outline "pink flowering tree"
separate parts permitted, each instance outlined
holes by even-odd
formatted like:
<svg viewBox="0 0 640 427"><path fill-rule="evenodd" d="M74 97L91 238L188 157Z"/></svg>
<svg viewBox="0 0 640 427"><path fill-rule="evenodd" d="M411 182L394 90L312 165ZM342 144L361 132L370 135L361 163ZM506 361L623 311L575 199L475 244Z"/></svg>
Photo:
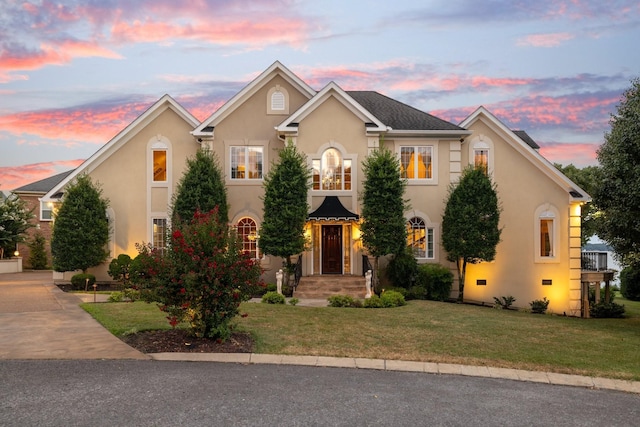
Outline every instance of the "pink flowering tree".
<svg viewBox="0 0 640 427"><path fill-rule="evenodd" d="M142 283L143 293L148 300L157 302L173 327L181 321L188 321L195 336L225 340L231 336L231 321L239 312L240 303L250 298L252 290L257 286L263 286L260 277L262 272L258 262L250 257L249 253L243 252L235 231L219 220L217 208L207 213L196 212L190 222L181 222L179 227L171 232L169 249L162 251L143 246L139 247L140 254L135 262L138 276L143 278Z"/></svg>

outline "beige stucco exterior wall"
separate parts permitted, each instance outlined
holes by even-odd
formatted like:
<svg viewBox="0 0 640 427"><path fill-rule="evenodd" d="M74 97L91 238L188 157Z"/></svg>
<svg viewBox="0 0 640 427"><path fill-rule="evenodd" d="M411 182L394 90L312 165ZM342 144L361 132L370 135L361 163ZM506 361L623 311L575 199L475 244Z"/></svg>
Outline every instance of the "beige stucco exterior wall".
<svg viewBox="0 0 640 427"><path fill-rule="evenodd" d="M475 122L470 128L474 133L466 139L465 144L472 144L475 138L480 137L493 143L494 159L492 176L496 185L502 209L501 215L502 239L497 248L497 255L494 262L468 265L464 292L465 300L491 303L494 297L513 295L517 300L513 306L529 308L529 302L545 297L550 300L549 311L577 315L569 302L571 291L577 285L570 272L569 249L569 194L529 160L519 153L498 134L481 122ZM535 213L540 206L555 207L559 215L556 219L558 250L553 260L535 260L537 234L535 228L537 220ZM462 166L470 164L469 147L462 145ZM477 279L486 279L486 286L477 285ZM552 280L552 285L543 285L542 280Z"/></svg>
<svg viewBox="0 0 640 427"><path fill-rule="evenodd" d="M294 112L308 100L280 75L274 74L274 76L227 116L217 123L214 130L214 139L209 142L223 169L226 184L229 207L229 219L232 224L237 223L242 217L250 217L255 220L259 229L263 218L263 209L262 198L264 193L263 180L230 180L230 147L242 145L263 147L263 176L268 173L271 163L277 160L277 150L284 146L284 142L278 138L274 128L288 117L288 114L268 114L267 110L268 94L269 90L277 85L287 91L289 103L289 112ZM281 264L281 260L265 256L261 263L265 271L265 280L275 282L275 273Z"/></svg>
<svg viewBox="0 0 640 427"><path fill-rule="evenodd" d="M131 132L132 136L115 151L105 154L105 159L90 172L91 179L101 186L104 197L109 199L112 228L111 256L116 256L123 253L135 257L138 253L135 247L135 243L149 243L152 239L151 230L151 218L168 214L170 200L176 186L186 167L186 159L195 155L199 145L189 133L193 128L171 109L167 109L145 126ZM169 179L164 187L152 188L152 179L150 163L151 144L160 141L168 145L170 154L168 165ZM111 259L107 259L107 264L90 270L100 280L110 280L105 270ZM157 196L152 210L151 193Z"/></svg>

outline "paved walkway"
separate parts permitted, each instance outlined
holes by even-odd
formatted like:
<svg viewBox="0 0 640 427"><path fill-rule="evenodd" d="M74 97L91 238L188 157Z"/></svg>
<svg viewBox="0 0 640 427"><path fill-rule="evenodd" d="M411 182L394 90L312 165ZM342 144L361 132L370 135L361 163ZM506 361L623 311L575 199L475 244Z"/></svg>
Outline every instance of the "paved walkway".
<svg viewBox="0 0 640 427"><path fill-rule="evenodd" d="M512 369L420 362L374 359L255 354L160 353L148 355L143 354L125 344L106 330L78 305L82 301L93 302L93 294L80 295L64 293L52 283L51 272L27 272L16 274L0 274L0 359L142 359L202 362L220 362L250 364L276 364L368 369L486 377L561 385L615 390L640 394L640 382ZM327 303L320 300L300 301L300 305L319 306ZM97 294L97 301L104 301L106 296Z"/></svg>

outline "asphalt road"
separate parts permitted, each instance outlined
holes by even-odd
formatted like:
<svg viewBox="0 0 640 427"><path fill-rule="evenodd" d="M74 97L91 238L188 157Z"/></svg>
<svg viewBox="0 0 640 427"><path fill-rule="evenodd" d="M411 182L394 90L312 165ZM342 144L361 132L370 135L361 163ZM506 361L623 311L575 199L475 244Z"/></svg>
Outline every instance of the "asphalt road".
<svg viewBox="0 0 640 427"><path fill-rule="evenodd" d="M295 366L223 364L216 363L119 360L39 360L35 361L0 361L0 426L555 426L638 426L640 422L640 395L619 392L496 379L386 371Z"/></svg>

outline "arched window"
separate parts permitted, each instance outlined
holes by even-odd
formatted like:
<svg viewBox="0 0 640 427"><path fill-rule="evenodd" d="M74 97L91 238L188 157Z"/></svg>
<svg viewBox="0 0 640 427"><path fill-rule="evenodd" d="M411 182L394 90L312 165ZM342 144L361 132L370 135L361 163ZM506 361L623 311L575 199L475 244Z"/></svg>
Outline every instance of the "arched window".
<svg viewBox="0 0 640 427"><path fill-rule="evenodd" d="M412 250L416 258L434 259L434 229L427 227L425 222L422 218L414 217L407 221L407 244Z"/></svg>
<svg viewBox="0 0 640 427"><path fill-rule="evenodd" d="M313 168L313 190L351 190L351 183L352 179L351 170L352 161L349 159L344 159L340 151L334 148L329 148L323 152L320 160L313 160L312 164Z"/></svg>
<svg viewBox="0 0 640 427"><path fill-rule="evenodd" d="M257 230L257 224L253 219L246 217L239 220L236 226L237 232L242 242L242 249L250 254L251 258L259 258L258 249L258 242L259 236Z"/></svg>

